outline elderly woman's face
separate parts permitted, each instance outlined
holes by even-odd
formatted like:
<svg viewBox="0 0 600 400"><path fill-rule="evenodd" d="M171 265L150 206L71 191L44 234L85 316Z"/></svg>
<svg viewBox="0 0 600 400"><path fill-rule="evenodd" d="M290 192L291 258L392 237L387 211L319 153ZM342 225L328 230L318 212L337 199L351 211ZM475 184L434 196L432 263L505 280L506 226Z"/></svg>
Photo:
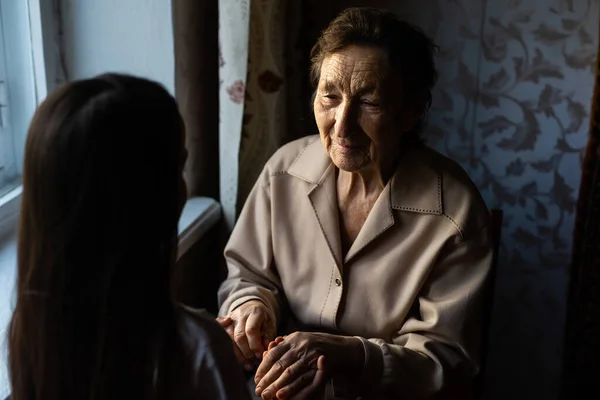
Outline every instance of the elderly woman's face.
<svg viewBox="0 0 600 400"><path fill-rule="evenodd" d="M380 167L397 157L402 134L405 129L400 105L402 101L399 83L391 74L387 56L384 51L376 47L360 46L350 46L325 58L322 63L320 78L314 102L315 117L323 145L335 165L342 170L354 172L373 166Z"/></svg>

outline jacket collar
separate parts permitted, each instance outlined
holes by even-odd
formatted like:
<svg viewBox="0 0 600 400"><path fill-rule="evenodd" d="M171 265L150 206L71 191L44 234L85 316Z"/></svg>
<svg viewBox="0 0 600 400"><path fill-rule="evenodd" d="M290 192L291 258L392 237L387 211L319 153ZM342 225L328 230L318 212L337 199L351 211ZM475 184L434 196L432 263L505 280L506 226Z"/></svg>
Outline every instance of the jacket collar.
<svg viewBox="0 0 600 400"><path fill-rule="evenodd" d="M425 146L420 146L406 152L399 164L397 169L389 184L390 207L394 209L418 213L442 215L443 211L442 186L442 174L434 165L435 152ZM301 152L288 169L288 174L318 186L328 177L332 163L317 135Z"/></svg>

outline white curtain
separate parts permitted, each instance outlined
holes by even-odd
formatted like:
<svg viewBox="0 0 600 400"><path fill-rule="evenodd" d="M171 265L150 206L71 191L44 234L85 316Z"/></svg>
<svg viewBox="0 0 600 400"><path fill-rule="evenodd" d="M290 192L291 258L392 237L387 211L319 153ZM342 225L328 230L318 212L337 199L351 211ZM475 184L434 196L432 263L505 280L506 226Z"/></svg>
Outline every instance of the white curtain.
<svg viewBox="0 0 600 400"><path fill-rule="evenodd" d="M221 52L219 61L220 67L220 183L221 199L227 227L232 228L236 217L265 163L278 148L292 138L286 127L286 94L286 67L284 57L285 41L289 34L286 30L286 2L279 0L252 1L248 0L219 0L220 28L219 36Z"/></svg>
<svg viewBox="0 0 600 400"><path fill-rule="evenodd" d="M248 62L250 0L219 0L219 100L220 112L219 135L220 185L220 198L227 229L231 230L235 221L236 211L236 203L238 191L239 155L244 109L244 103Z"/></svg>

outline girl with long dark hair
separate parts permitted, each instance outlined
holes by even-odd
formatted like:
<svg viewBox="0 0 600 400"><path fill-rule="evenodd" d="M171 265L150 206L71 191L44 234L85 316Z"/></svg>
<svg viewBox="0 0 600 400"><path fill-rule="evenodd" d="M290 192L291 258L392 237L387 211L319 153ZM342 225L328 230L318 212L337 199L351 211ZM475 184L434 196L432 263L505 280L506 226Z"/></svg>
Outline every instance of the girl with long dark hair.
<svg viewBox="0 0 600 400"><path fill-rule="evenodd" d="M243 376L234 357L230 340L210 315L175 304L171 294L171 278L176 257L178 220L186 198L186 187L182 177L182 170L187 156L184 144L185 131L175 100L157 83L130 76L110 74L67 84L48 96L33 117L26 143L18 256L18 274L16 306L9 328L9 365L13 400L196 399L250 399Z"/></svg>

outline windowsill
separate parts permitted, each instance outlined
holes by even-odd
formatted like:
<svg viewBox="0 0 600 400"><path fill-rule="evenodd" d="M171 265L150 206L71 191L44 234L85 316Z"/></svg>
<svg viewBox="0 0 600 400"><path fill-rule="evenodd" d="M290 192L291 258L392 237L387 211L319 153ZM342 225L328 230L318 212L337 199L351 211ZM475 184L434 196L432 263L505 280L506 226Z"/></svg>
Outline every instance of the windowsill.
<svg viewBox="0 0 600 400"><path fill-rule="evenodd" d="M221 217L221 206L217 201L207 198L198 197L189 199L186 203L179 222L179 237L178 258L185 254L198 240L217 224ZM17 247L16 230L13 229L10 233L0 237L0 342L5 343L6 330L13 308L14 287L16 280ZM4 343L0 349L0 399L5 398L10 392L6 367L6 347Z"/></svg>
<svg viewBox="0 0 600 400"><path fill-rule="evenodd" d="M181 258L191 247L195 243L221 219L221 205L215 200L210 198L200 197L189 198L183 210L178 225L179 236L178 253L177 259ZM10 229L5 228L5 232L0 232L0 275L3 275L6 266L16 265L16 229L14 229L18 216L18 204L20 200L21 189L19 188L12 193L2 198L5 209L10 206L13 210L2 222L6 225L11 225Z"/></svg>
<svg viewBox="0 0 600 400"><path fill-rule="evenodd" d="M185 206L179 221L179 233L178 258L184 255L191 247L195 243L209 231L221 219L221 207L219 203L213 199L202 197L189 198Z"/></svg>
<svg viewBox="0 0 600 400"><path fill-rule="evenodd" d="M20 209L20 201L22 190L22 186L19 186L4 194L0 198L0 247L2 247L1 243L3 242L5 237L15 236L15 229Z"/></svg>

